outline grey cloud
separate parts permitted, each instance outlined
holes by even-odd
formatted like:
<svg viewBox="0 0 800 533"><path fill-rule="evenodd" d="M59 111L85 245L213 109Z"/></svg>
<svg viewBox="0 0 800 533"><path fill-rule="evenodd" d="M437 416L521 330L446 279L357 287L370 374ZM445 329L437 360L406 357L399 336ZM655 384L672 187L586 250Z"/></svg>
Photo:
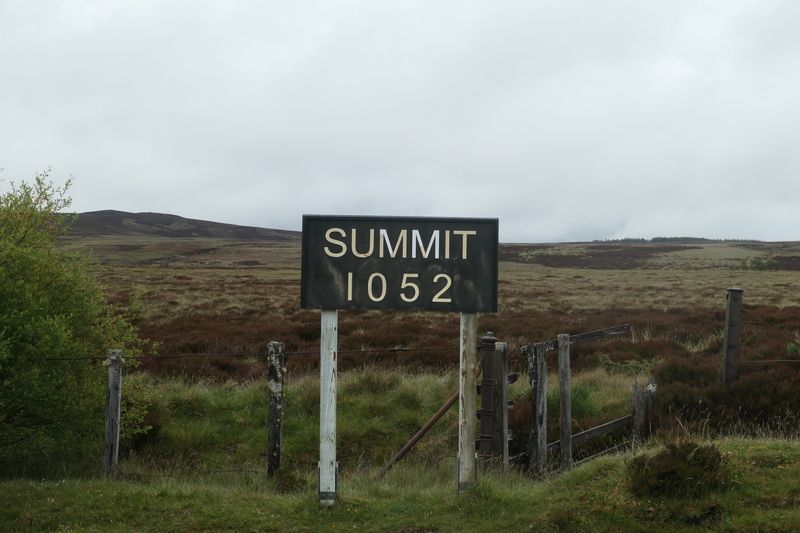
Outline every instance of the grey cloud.
<svg viewBox="0 0 800 533"><path fill-rule="evenodd" d="M9 2L0 6L0 161L6 178L25 178L51 163L57 176L76 175L75 208L161 211L228 222L298 229L303 212L500 217L503 241L562 241L628 236L687 235L773 239L796 238L800 207L800 153L795 147L800 127L800 37L792 25L800 11L794 2L545 2L144 2Z"/></svg>

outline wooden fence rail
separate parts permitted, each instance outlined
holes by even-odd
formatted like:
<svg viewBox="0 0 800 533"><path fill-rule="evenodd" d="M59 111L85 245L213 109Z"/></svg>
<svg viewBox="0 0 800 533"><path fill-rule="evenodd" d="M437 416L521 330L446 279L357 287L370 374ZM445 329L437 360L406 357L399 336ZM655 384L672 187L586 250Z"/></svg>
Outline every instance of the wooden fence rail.
<svg viewBox="0 0 800 533"><path fill-rule="evenodd" d="M571 442L573 446L578 446L584 444L590 440L604 436L629 426L632 427L634 416L630 414L600 425L572 435ZM554 441L547 445L548 453L555 453L561 449L561 441Z"/></svg>
<svg viewBox="0 0 800 533"><path fill-rule="evenodd" d="M632 440L642 442L648 438L652 430L652 424L654 401L656 385L651 381L645 386L634 383L633 390L632 413L572 435L571 440L572 447L584 444L590 440L604 436L630 426L632 433ZM554 453L562 449L563 439L547 444L547 453Z"/></svg>

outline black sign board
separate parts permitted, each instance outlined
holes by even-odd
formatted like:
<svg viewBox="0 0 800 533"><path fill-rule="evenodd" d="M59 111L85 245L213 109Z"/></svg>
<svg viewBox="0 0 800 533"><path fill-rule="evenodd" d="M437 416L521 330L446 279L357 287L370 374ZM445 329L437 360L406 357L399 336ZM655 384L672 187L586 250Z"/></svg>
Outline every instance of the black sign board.
<svg viewBox="0 0 800 533"><path fill-rule="evenodd" d="M303 219L302 242L301 307L325 309L394 309L440 311L455 311L467 313L497 311L498 265L498 219L340 216L304 215Z"/></svg>

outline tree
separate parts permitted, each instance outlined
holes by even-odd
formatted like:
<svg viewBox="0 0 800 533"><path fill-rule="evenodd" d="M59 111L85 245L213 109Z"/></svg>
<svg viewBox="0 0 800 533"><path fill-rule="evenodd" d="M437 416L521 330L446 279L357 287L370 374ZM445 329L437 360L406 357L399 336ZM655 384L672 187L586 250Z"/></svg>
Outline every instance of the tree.
<svg viewBox="0 0 800 533"><path fill-rule="evenodd" d="M33 183L11 184L10 190L0 196L0 475L59 473L81 461L101 447L104 394L103 373L99 362L57 359L100 356L109 348L135 349L140 343L132 327L124 318L111 312L98 285L91 277L87 262L77 255L59 251L55 243L68 227L73 217L61 213L72 204L67 192L71 182L56 188L48 178L49 170L35 176Z"/></svg>

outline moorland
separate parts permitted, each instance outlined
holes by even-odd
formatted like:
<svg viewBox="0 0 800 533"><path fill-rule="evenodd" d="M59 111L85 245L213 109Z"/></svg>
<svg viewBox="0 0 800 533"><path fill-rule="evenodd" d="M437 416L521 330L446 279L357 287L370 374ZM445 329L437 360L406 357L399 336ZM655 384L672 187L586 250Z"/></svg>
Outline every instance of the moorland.
<svg viewBox="0 0 800 533"><path fill-rule="evenodd" d="M659 432L646 447L594 460L572 471L537 481L517 467L509 474L486 470L474 495L455 496L453 473L457 434L455 413L449 413L398 468L379 481L374 473L457 387L458 316L441 314L352 311L340 313L339 455L343 497L332 511L315 506L319 386L313 354L319 347L319 312L299 308L300 236L297 232L230 226L158 214L86 213L59 243L61 250L87 254L110 302L129 316L149 342L148 357L126 371L125 388L144 413L144 430L125 439L118 481L100 482L84 471L55 471L44 481L4 481L0 492L7 503L0 516L12 529L65 527L81 529L306 530L349 528L394 531L518 529L569 530L790 530L800 526L800 445L796 440L800 397L794 392L800 370L794 363L747 365L739 387L726 391L717 386L727 287L744 288L743 353L744 361L785 360L800 356L800 242L713 241L693 238L538 244L506 243L500 246L499 313L478 316L479 328L508 343L511 366L525 374L522 347L533 342L630 322L634 334L574 348L573 413L577 430L629 413L631 383L656 377ZM726 482L688 493L636 495L630 488L630 465L635 454L654 454L668 443L689 438L714 445L723 458ZM265 477L266 405L263 352L271 340L284 341L288 355L284 468L276 478ZM530 426L529 385L524 377L512 386L514 453L523 452ZM550 401L557 402L557 379L552 376ZM605 444L625 442L629 436L618 433ZM596 453L597 448L576 449L579 458Z"/></svg>

